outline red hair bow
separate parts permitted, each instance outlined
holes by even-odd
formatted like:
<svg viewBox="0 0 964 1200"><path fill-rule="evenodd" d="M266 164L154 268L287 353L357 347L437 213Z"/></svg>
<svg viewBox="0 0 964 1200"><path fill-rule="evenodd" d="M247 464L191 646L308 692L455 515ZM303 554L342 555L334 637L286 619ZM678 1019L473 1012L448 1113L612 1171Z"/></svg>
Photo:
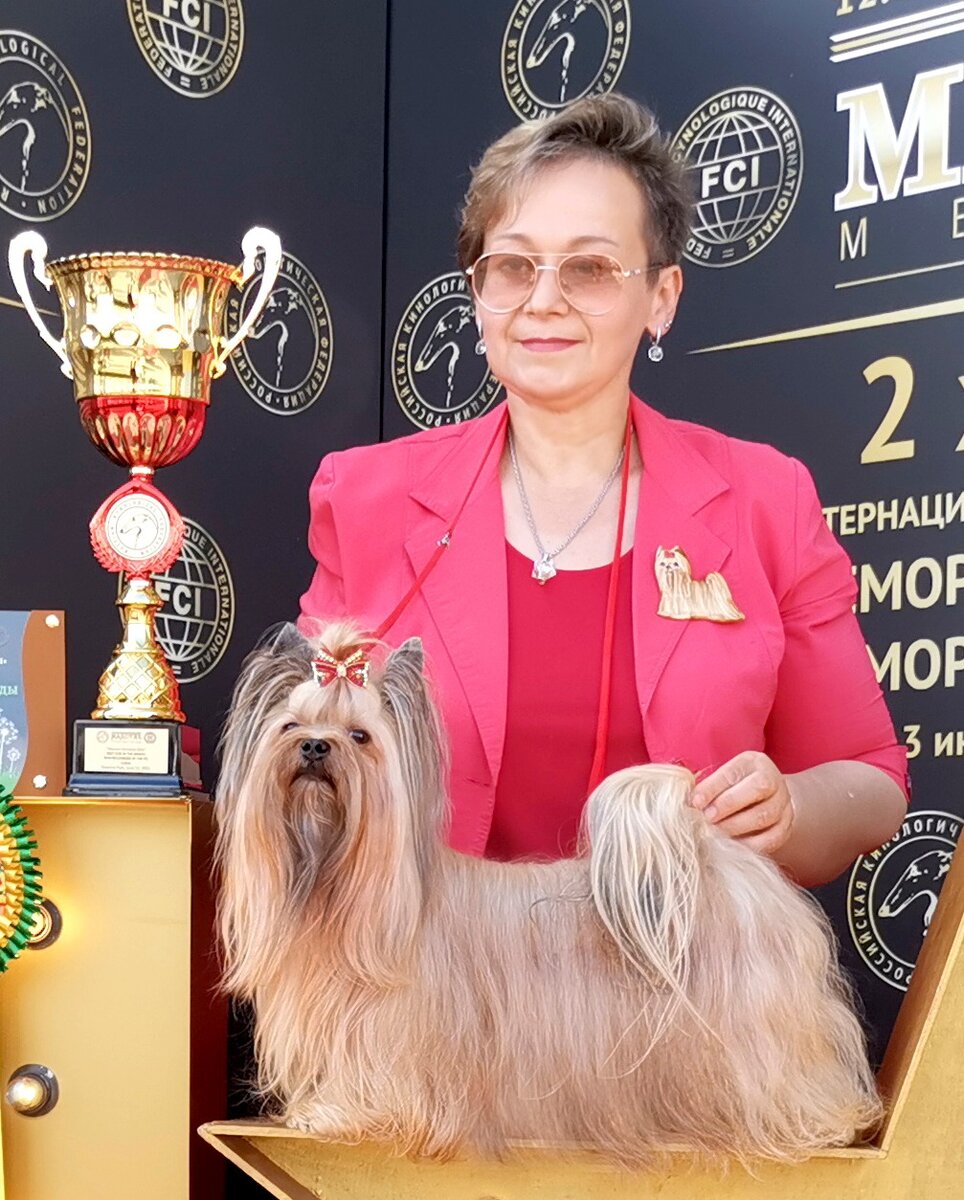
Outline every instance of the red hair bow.
<svg viewBox="0 0 964 1200"><path fill-rule="evenodd" d="M340 678L346 679L357 686L364 687L368 682L370 663L364 651L359 649L343 660L336 659L326 648L321 647L318 652L318 656L312 660L312 669L315 680L321 686L325 686Z"/></svg>

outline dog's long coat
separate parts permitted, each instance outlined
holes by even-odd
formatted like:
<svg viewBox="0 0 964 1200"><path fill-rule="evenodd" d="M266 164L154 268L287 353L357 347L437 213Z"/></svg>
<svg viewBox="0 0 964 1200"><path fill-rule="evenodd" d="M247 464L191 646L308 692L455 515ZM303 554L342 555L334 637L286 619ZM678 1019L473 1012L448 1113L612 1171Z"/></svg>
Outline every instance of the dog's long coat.
<svg viewBox="0 0 964 1200"><path fill-rule="evenodd" d="M419 644L406 642L364 688L341 678L323 688L311 679L312 646L289 626L248 659L237 687L227 729L218 804L225 986L254 1004L260 1087L291 1124L337 1139L388 1138L410 1151L445 1157L461 1148L501 1155L514 1140L588 1144L624 1165L649 1164L665 1149L683 1147L708 1160L799 1159L821 1146L848 1144L879 1121L881 1109L827 918L772 862L719 833L686 801L695 780L684 768L658 765L626 769L604 781L587 802L582 856L553 863L497 863L463 856L444 846L443 770L436 713L424 687ZM338 659L364 645L347 626L326 629L319 641ZM306 760L310 746L325 746L322 760Z"/></svg>

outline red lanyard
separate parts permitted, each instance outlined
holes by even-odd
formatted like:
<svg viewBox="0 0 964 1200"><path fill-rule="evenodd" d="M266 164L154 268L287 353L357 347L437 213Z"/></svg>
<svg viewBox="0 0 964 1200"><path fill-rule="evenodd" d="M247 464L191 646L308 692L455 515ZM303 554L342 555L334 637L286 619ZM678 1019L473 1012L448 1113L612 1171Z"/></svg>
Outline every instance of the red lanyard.
<svg viewBox="0 0 964 1200"><path fill-rule="evenodd" d="M374 639L380 641L408 606L438 562L450 543L457 523L489 459L496 442L504 438L504 433L508 424L508 408L506 405L470 485L445 534L438 540L436 548L428 562L419 574L409 591L373 634Z"/></svg>
<svg viewBox="0 0 964 1200"><path fill-rule="evenodd" d="M631 465L632 421L630 412L627 417L621 478L621 491L615 545L610 571L602 651L602 664L594 756L587 791L592 792L604 776L610 719L612 666L621 554ZM508 409L506 405L469 487L445 534L439 539L434 552L404 597L373 634L380 641L409 605L450 544L458 521L497 443L501 447L508 421Z"/></svg>
<svg viewBox="0 0 964 1200"><path fill-rule="evenodd" d="M611 684L616 611L622 546L631 462L632 432L631 412L627 417L617 530L610 574L602 653L602 665L595 748L587 794L592 792L605 775L605 762L610 720L611 700Z"/></svg>

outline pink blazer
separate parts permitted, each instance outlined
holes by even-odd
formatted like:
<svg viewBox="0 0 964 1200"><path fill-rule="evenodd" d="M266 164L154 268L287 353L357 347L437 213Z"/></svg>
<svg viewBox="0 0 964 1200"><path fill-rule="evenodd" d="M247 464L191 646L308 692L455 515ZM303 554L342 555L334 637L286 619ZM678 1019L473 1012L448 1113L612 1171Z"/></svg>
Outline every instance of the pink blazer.
<svg viewBox="0 0 964 1200"><path fill-rule="evenodd" d="M712 769L743 750L763 749L786 774L839 758L866 761L887 772L909 793L905 747L899 743L852 608L857 592L849 558L825 524L811 475L801 463L766 445L743 441L692 423L667 418L633 396L632 414L644 464L634 546L632 588L635 677L649 759L683 763L694 770ZM318 566L301 603L303 631L315 628L314 619L349 617L374 630L407 592L469 489L501 414L501 406L481 419L325 456L311 486L309 544ZM497 454L493 453L456 527L452 543L386 639L394 646L413 634L421 638L451 744L451 845L467 853L484 853L502 756L507 704L507 593L505 539ZM653 563L658 546L682 548L697 579L721 571L745 620L727 624L704 620L680 621L657 616L659 593Z"/></svg>

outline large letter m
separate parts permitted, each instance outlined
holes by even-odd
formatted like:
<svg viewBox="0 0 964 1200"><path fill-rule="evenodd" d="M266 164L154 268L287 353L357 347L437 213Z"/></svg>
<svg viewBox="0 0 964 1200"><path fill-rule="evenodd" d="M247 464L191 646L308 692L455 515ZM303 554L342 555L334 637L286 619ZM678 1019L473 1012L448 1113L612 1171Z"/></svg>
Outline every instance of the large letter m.
<svg viewBox="0 0 964 1200"><path fill-rule="evenodd" d="M876 203L878 199L891 200L901 193L906 196L960 185L962 177L961 167L948 167L950 92L951 85L964 81L964 64L959 63L920 73L915 78L899 130L895 125L882 84L878 83L838 94L837 111L850 113L848 152L848 181L846 187L835 195L835 210L840 210ZM917 168L915 174L905 177L915 139L917 143ZM872 185L866 178L867 150L878 182Z"/></svg>

